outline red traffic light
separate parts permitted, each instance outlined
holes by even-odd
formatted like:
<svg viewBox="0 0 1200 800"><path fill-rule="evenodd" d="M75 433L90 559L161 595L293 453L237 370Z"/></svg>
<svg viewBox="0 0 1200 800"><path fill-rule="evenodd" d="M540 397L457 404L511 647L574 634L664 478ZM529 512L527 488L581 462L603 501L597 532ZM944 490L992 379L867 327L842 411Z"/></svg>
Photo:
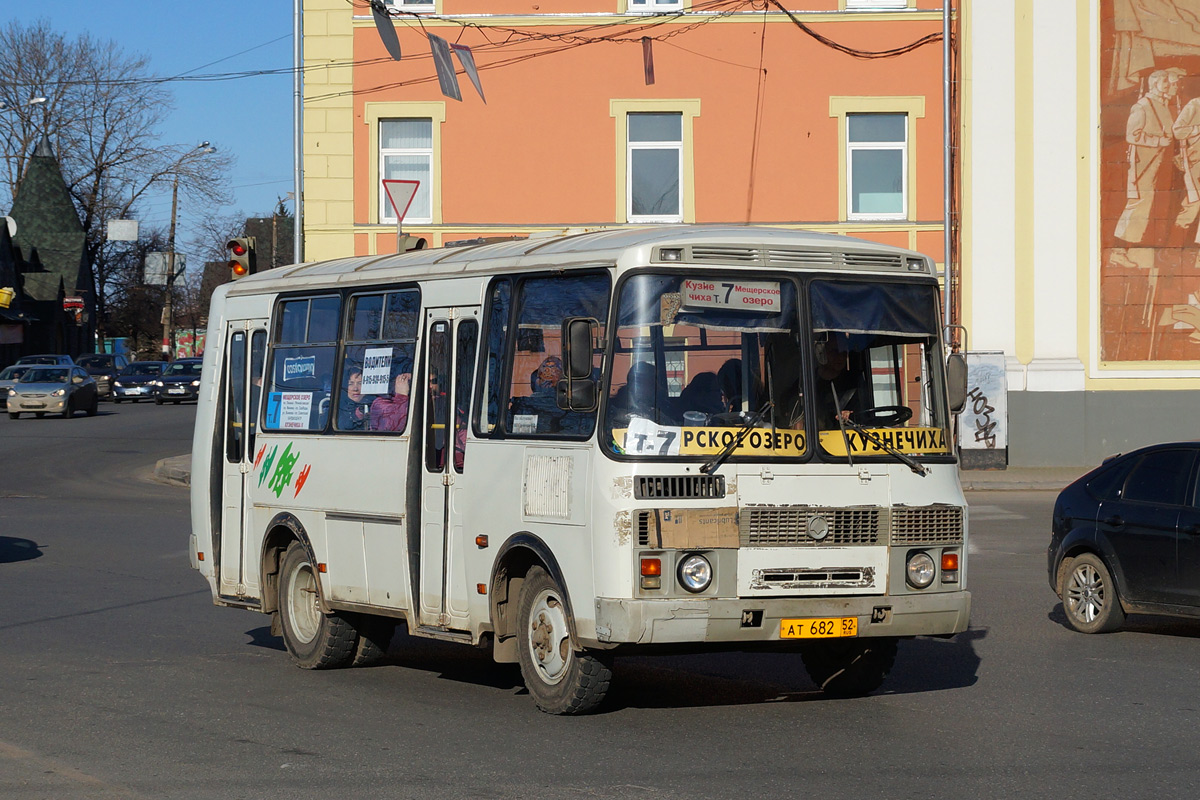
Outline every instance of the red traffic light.
<svg viewBox="0 0 1200 800"><path fill-rule="evenodd" d="M229 241L228 247L234 256L242 256L248 252L246 247L238 240Z"/></svg>

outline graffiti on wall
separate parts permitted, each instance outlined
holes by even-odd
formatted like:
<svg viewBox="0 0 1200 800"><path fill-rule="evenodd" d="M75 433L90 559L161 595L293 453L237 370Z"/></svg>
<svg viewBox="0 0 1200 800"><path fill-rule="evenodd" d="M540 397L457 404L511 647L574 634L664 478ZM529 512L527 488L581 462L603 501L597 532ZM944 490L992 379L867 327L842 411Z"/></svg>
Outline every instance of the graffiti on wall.
<svg viewBox="0 0 1200 800"><path fill-rule="evenodd" d="M1149 361L1200 360L1200 0L1101 0L1101 201L1100 324L1101 358L1105 361Z"/></svg>

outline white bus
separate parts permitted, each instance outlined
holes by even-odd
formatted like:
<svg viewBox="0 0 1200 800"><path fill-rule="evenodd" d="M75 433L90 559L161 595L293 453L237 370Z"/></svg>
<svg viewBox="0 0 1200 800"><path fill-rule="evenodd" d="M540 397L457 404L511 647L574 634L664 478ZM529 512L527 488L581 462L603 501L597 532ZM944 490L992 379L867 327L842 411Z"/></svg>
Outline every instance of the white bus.
<svg viewBox="0 0 1200 800"><path fill-rule="evenodd" d="M861 695L879 687L891 667L900 637L957 635L968 627L966 510L951 441L951 409L962 401L966 380L946 382L934 265L919 253L841 237L762 227L657 226L349 258L270 270L221 287L213 296L192 456L192 559L219 604L267 613L294 661L304 669L362 665L381 660L400 621L410 634L490 648L498 662L518 662L535 704L548 713L581 713L599 704L609 685L614 654L770 648L797 652L809 674L829 695Z"/></svg>

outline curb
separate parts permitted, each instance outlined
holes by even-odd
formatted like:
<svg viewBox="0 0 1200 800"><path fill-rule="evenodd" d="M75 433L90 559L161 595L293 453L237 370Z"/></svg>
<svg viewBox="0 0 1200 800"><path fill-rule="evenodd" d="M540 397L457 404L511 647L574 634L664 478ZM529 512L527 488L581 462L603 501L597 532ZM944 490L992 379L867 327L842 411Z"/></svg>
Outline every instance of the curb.
<svg viewBox="0 0 1200 800"><path fill-rule="evenodd" d="M190 454L161 459L156 463L153 474L156 481L170 485L185 487L190 487L190 476L191 458Z"/></svg>

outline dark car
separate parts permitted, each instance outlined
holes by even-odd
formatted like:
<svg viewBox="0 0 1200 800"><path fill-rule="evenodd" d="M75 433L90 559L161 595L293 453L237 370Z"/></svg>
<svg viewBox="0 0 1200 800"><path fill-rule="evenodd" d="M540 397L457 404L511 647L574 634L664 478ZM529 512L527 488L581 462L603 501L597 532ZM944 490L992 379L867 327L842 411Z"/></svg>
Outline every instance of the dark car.
<svg viewBox="0 0 1200 800"><path fill-rule="evenodd" d="M40 354L36 355L21 356L16 363L18 365L48 365L71 366L75 364L71 356L60 354Z"/></svg>
<svg viewBox="0 0 1200 800"><path fill-rule="evenodd" d="M148 400L155 397L157 389L155 385L167 363L162 361L136 361L131 363L120 372L113 384L113 401L118 404L124 400L129 400L135 403L142 399Z"/></svg>
<svg viewBox="0 0 1200 800"><path fill-rule="evenodd" d="M1086 634L1117 630L1129 612L1200 617L1200 500L1197 474L1200 461L1200 441L1153 445L1109 460L1062 491L1055 504L1048 556L1049 583L1062 600L1066 618L1071 627Z"/></svg>
<svg viewBox="0 0 1200 800"><path fill-rule="evenodd" d="M76 364L86 370L96 381L100 397L105 398L111 397L113 393L113 385L117 376L129 364L128 360L124 355L101 353L93 353L80 356L76 358Z"/></svg>
<svg viewBox="0 0 1200 800"><path fill-rule="evenodd" d="M177 404L184 400L197 400L200 383L202 358L183 358L170 363L164 368L159 378L155 382L155 402L160 405L169 400Z"/></svg>

